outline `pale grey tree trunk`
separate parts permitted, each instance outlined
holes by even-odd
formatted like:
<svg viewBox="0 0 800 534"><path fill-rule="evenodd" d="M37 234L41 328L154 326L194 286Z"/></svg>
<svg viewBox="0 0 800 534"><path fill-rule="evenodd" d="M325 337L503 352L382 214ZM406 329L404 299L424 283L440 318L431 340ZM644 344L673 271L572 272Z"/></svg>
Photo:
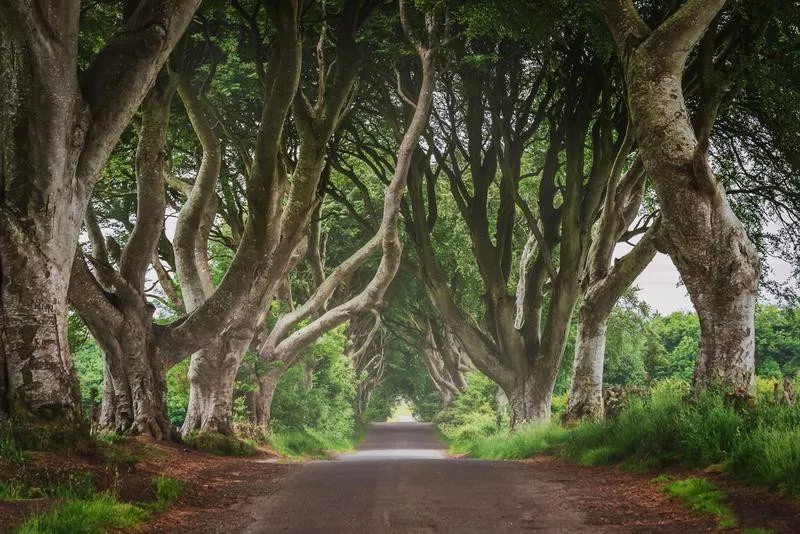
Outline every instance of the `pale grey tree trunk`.
<svg viewBox="0 0 800 534"><path fill-rule="evenodd" d="M241 351L238 346L230 347L228 338L223 341L214 343L192 356L188 375L190 386L189 402L186 417L181 431L184 435L194 431L213 432L229 435L233 433L231 418L234 381L241 361L239 355ZM249 345L249 339L245 344Z"/></svg>
<svg viewBox="0 0 800 534"><path fill-rule="evenodd" d="M759 272L758 255L742 224L731 210L722 184L711 170L708 159L709 138L722 91L700 96L700 111L693 121L686 106L682 84L683 73L688 55L725 4L725 0L688 0L656 28L651 30L628 0L604 0L608 23L622 57L628 92L628 104L644 166L653 181L663 213L664 245L681 275L700 319L701 329L700 348L695 367L694 387L697 392L710 385L720 386L734 394L754 395L754 310Z"/></svg>
<svg viewBox="0 0 800 534"><path fill-rule="evenodd" d="M72 428L81 418L80 397L67 343L67 296L73 259L83 216L94 184L108 156L196 8L200 0L143 0L122 31L111 38L78 78L79 1L50 2L46 9L28 2L12 1L0 3L0 68L6 81L0 100L0 160L4 161L0 182L0 376L0 418L15 417L33 427L41 424Z"/></svg>
<svg viewBox="0 0 800 534"><path fill-rule="evenodd" d="M552 387L541 387L537 386L548 378L538 377L533 374L525 380L515 380L513 384L506 386L500 385L506 396L510 413L510 427L515 427L521 424L546 422L550 420L552 400Z"/></svg>
<svg viewBox="0 0 800 534"><path fill-rule="evenodd" d="M584 420L600 420L603 416L603 372L605 359L606 335L610 314L593 314L588 307L581 306L575 350L572 375L565 418L566 422Z"/></svg>
<svg viewBox="0 0 800 534"><path fill-rule="evenodd" d="M258 388L254 395L253 423L268 429L271 417L271 406L273 397L281 376L285 370L285 366L271 366L265 371L263 375L259 376L257 382Z"/></svg>

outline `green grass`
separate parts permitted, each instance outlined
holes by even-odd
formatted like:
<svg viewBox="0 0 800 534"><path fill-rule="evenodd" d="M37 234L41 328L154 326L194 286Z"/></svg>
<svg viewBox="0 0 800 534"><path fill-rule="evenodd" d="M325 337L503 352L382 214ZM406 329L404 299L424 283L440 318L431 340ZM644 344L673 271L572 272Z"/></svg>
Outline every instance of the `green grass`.
<svg viewBox="0 0 800 534"><path fill-rule="evenodd" d="M84 499L92 497L97 491L93 475L87 472L74 471L65 473L58 473L47 484L33 485L24 479L12 480L0 483L0 499L30 499L46 497L68 499Z"/></svg>
<svg viewBox="0 0 800 534"><path fill-rule="evenodd" d="M718 489L716 485L704 478L693 477L687 479L671 482L665 485L662 491L668 496L677 498L693 510L705 514L711 515L715 517L720 528L731 528L737 525L736 519L732 511L725 503L726 497L724 493Z"/></svg>
<svg viewBox="0 0 800 534"><path fill-rule="evenodd" d="M154 506L157 510L165 510L171 504L177 500L181 493L183 488L180 481L168 476L160 475L153 478L152 482L156 495L157 500Z"/></svg>
<svg viewBox="0 0 800 534"><path fill-rule="evenodd" d="M679 381L665 380L656 385L648 395L630 398L616 419L598 423L588 422L566 429L556 423L523 426L514 431L500 430L485 416L465 419L463 425L441 424L440 430L454 452L464 452L475 458L496 459L520 459L543 453L558 454L585 465L623 464L634 469L656 468L670 466L701 468L719 465L740 480L800 495L800 406L777 405L770 396L761 393L757 407L738 408L729 404L723 395L712 391L695 398L688 397L689 385Z"/></svg>
<svg viewBox="0 0 800 534"><path fill-rule="evenodd" d="M256 452L256 448L253 442L213 432L192 432L183 438L184 442L197 450L220 456L253 456Z"/></svg>
<svg viewBox="0 0 800 534"><path fill-rule="evenodd" d="M564 441L569 432L556 423L540 425L525 425L513 431L505 430L479 440L456 442L453 446L454 452L466 452L472 457L488 459L521 459L530 457L536 454L549 451Z"/></svg>
<svg viewBox="0 0 800 534"><path fill-rule="evenodd" d="M143 509L133 505L118 502L114 497L108 494L102 494L87 500L70 500L57 506L45 513L34 517L23 524L18 531L19 534L100 534L112 529L127 529L146 519L149 514Z"/></svg>
<svg viewBox="0 0 800 534"><path fill-rule="evenodd" d="M275 451L282 455L297 459L314 458L328 458L334 453L341 453L351 451L362 436L358 435L351 439L341 439L333 438L312 430L302 431L287 431L272 432L269 438L269 444Z"/></svg>
<svg viewBox="0 0 800 534"><path fill-rule="evenodd" d="M14 437L12 428L9 423L0 424L0 457L14 464L22 464L25 460L25 456Z"/></svg>

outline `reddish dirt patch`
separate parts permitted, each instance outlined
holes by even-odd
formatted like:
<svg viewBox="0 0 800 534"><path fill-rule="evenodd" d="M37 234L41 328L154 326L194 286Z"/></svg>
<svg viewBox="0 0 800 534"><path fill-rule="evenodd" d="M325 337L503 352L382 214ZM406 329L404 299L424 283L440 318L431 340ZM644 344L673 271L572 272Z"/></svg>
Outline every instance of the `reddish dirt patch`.
<svg viewBox="0 0 800 534"><path fill-rule="evenodd" d="M653 530L682 532L717 531L714 520L691 511L676 500L667 498L661 491L662 484L655 484L650 481L664 471L642 473L625 471L617 467L586 467L551 457L538 457L524 462L535 465L544 476L564 480L574 492L583 496L590 524L629 528L634 531L644 532ZM673 479L681 479L696 476L707 478L719 486L729 497L729 503L739 523L739 528L726 530L726 532L737 532L749 528L766 528L776 532L794 533L800 531L800 500L792 497L762 488L746 485L734 480L727 473L715 471L693 471L670 469L664 472Z"/></svg>
<svg viewBox="0 0 800 534"><path fill-rule="evenodd" d="M183 532L191 532L193 521L202 521L204 515L232 506L251 491L258 491L260 495L271 493L273 481L285 471L286 466L276 464L277 456L267 451L261 451L255 456L247 458L219 457L185 448L181 445L157 443L131 439L106 449L102 447L84 454L43 453L27 453L27 461L22 466L0 461L0 482L14 482L29 487L53 487L68 480L72 473L90 473L99 491L112 490L118 495L120 500L133 503L151 503L156 499L152 481L156 475L166 475L180 480L183 485L182 494L166 513L155 515L151 525L141 529L161 532L173 529ZM60 499L43 498L0 501L0 533L13 532L20 524L33 515L44 511L58 503Z"/></svg>

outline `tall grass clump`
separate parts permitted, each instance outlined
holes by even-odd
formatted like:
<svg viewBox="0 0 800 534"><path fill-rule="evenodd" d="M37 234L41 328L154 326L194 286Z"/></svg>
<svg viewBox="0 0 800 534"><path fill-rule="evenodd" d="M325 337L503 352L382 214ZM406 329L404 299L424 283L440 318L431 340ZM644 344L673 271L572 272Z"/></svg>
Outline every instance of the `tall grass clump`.
<svg viewBox="0 0 800 534"><path fill-rule="evenodd" d="M269 438L269 443L277 453L294 458L328 458L334 453L346 452L353 449L356 442L360 440L361 434L357 433L350 439L334 437L310 429L304 431L292 430L277 431L272 433Z"/></svg>
<svg viewBox="0 0 800 534"><path fill-rule="evenodd" d="M153 477L152 482L156 496L156 502L154 507L158 510L163 510L178 499L182 491L183 487L180 481L171 477L163 475Z"/></svg>
<svg viewBox="0 0 800 534"><path fill-rule="evenodd" d="M549 451L563 443L570 431L555 423L534 425L524 425L512 431L504 430L476 440L466 445L464 451L473 457L488 459L521 459L530 457L536 454Z"/></svg>
<svg viewBox="0 0 800 534"><path fill-rule="evenodd" d="M148 518L148 513L143 509L133 505L119 502L112 496L108 494L101 494L89 500L70 500L48 511L29 520L21 526L17 533L22 534L101 534L112 529L127 529Z"/></svg>

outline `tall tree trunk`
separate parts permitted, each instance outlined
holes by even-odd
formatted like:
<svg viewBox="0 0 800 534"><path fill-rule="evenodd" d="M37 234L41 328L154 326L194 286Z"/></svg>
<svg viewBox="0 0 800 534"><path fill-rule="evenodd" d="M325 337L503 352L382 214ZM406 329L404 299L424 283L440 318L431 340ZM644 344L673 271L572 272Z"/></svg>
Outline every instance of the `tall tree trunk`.
<svg viewBox="0 0 800 534"><path fill-rule="evenodd" d="M628 104L644 166L653 181L663 213L664 245L681 275L700 318L701 330L700 348L695 367L694 387L697 392L710 385L720 386L731 392L748 395L754 394L754 311L759 271L758 255L743 226L730 208L723 185L711 170L708 159L709 138L722 93L721 89L699 95L697 116L691 118L685 102L682 81L688 55L725 5L725 0L689 0L652 31L627 0L603 0L607 21L622 57L628 92ZM700 75L713 77L713 59L710 65L704 64Z"/></svg>
<svg viewBox="0 0 800 534"><path fill-rule="evenodd" d="M610 314L600 313L594 313L588 305L581 305L572 374L565 421L569 422L583 420L600 420L603 416L603 373L605 357L606 335Z"/></svg>
<svg viewBox="0 0 800 534"><path fill-rule="evenodd" d="M76 77L63 68L77 70L74 57L77 41L77 12L70 13L68 6L53 9L52 18L65 18L39 41L31 40L41 20L29 20L23 6L3 5L0 9L0 71L5 79L0 104L0 239L0 421L12 417L27 425L70 426L81 420L81 407L77 378L72 368L67 339L67 292L71 260L80 226L80 198L75 188L78 161L83 141L82 135L88 119L86 106L78 96Z"/></svg>
<svg viewBox="0 0 800 534"><path fill-rule="evenodd" d="M143 0L120 33L110 38L78 80L79 1L49 2L46 9L28 2L3 2L0 6L0 68L7 82L0 100L0 158L3 162L0 180L0 358L2 364L0 418L14 417L25 421L27 426L41 425L71 427L80 419L80 396L69 355L67 339L67 295L73 257L90 192L108 156L197 7L199 0Z"/></svg>
<svg viewBox="0 0 800 534"><path fill-rule="evenodd" d="M257 380L258 389L254 394L253 422L257 425L267 428L269 426L271 415L271 406L273 397L279 381L285 370L285 366L270 366Z"/></svg>

